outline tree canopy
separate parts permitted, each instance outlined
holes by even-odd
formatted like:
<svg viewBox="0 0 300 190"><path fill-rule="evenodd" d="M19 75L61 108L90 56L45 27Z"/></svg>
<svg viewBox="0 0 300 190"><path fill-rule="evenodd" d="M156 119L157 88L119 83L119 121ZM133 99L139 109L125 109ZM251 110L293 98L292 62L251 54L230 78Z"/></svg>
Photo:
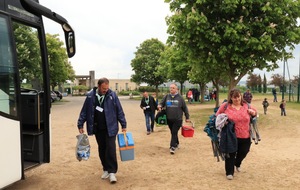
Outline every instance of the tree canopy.
<svg viewBox="0 0 300 190"><path fill-rule="evenodd" d="M188 72L190 71L191 67L191 66L188 62L187 57L184 50L177 46L167 46L165 50L162 54L160 60L160 62L162 66L160 68L160 72L162 75L166 75L167 79L172 80L174 80L180 83L181 88L180 91L182 95L183 91L183 83L188 80Z"/></svg>
<svg viewBox="0 0 300 190"><path fill-rule="evenodd" d="M50 74L50 83L52 87L52 89L59 84L64 82L67 80L73 80L75 77L75 73L72 66L68 60L68 59L65 48L62 46L64 45L62 41L58 38L58 34L50 35L52 34L46 34L47 43L48 55L49 66Z"/></svg>
<svg viewBox="0 0 300 190"><path fill-rule="evenodd" d="M157 39L152 38L152 39L145 40L143 43L142 42L138 48L137 46L137 50L135 53L135 58L131 60L131 65L132 69L135 73L131 76L131 80L139 84L142 83L146 83L151 86L155 86L157 90L159 85L165 82L166 80L166 73L162 74L158 71L161 66L160 61L159 61L161 54L165 49L165 45Z"/></svg>
<svg viewBox="0 0 300 190"><path fill-rule="evenodd" d="M236 86L240 79L248 73L251 73L255 68L271 70L278 68L277 61L281 59L291 57L292 53L289 49L294 50L294 44L298 44L300 39L300 32L297 20L300 15L300 2L292 0L279 1L277 0L264 1L254 0L244 0L240 1L232 0L221 1L209 0L165 0L165 2L170 3L170 9L174 14L167 18L168 32L170 35L168 39L168 44L175 44L189 50L189 55L200 60L198 64L207 69L220 69L229 77L230 83L229 89Z"/></svg>
<svg viewBox="0 0 300 190"><path fill-rule="evenodd" d="M38 32L35 28L23 25L19 23L14 22L13 25L14 29L14 33L16 44L17 56L19 67L20 76L20 80L32 85L33 88L40 89L43 82L42 71L43 67L41 57L41 50L38 36ZM75 73L70 62L68 62L68 58L65 50L63 42L58 39L58 34L53 35L49 34L46 34L47 47L48 53L48 59L50 75L50 83L53 88L59 84L64 82L67 80L73 80L75 77Z"/></svg>

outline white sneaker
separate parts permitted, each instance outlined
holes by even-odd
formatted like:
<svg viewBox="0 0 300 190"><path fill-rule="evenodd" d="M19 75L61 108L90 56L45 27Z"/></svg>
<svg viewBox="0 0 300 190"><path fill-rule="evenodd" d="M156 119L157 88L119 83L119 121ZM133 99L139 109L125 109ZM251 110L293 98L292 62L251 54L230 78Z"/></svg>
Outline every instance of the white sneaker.
<svg viewBox="0 0 300 190"><path fill-rule="evenodd" d="M114 173L110 173L109 176L110 183L113 184L117 182L117 179Z"/></svg>
<svg viewBox="0 0 300 190"><path fill-rule="evenodd" d="M104 171L104 172L101 177L102 179L106 179L110 176L109 175L108 171Z"/></svg>
<svg viewBox="0 0 300 190"><path fill-rule="evenodd" d="M172 147L171 146L170 151L171 154L175 154L175 152L176 148Z"/></svg>
<svg viewBox="0 0 300 190"><path fill-rule="evenodd" d="M236 167L236 171L239 172L241 172L241 167Z"/></svg>
<svg viewBox="0 0 300 190"><path fill-rule="evenodd" d="M228 180L233 180L233 175L228 175L226 176Z"/></svg>

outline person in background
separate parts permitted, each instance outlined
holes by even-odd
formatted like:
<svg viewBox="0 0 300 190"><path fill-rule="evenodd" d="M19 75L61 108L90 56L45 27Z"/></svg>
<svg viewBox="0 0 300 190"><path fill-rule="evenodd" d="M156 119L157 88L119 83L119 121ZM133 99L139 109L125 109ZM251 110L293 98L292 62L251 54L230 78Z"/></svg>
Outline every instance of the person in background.
<svg viewBox="0 0 300 190"><path fill-rule="evenodd" d="M192 89L189 89L188 94L187 92L187 96L189 104L191 104L193 100L193 93Z"/></svg>
<svg viewBox="0 0 300 190"><path fill-rule="evenodd" d="M266 97L262 103L264 111L265 116L267 113L267 108L269 105L268 100L267 102L267 98Z"/></svg>
<svg viewBox="0 0 300 190"><path fill-rule="evenodd" d="M228 103L226 102L222 103L218 110L216 114L217 115L224 113L226 114L229 120L234 122L235 126L234 127L237 140L237 151L230 153L228 157L225 157L225 166L226 176L228 180L232 180L234 175L234 166L238 172L241 172L241 165L246 156L250 150L251 143L250 132L250 116L256 116L258 111L254 108L244 100L242 95L239 89L232 89L230 91Z"/></svg>
<svg viewBox="0 0 300 190"><path fill-rule="evenodd" d="M84 125L85 121L88 135L95 135L98 146L98 151L101 162L103 169L103 173L101 177L103 179L109 178L111 184L116 183L117 179L115 175L117 173L118 167L116 152L116 137L118 133L119 129L118 122L120 123L122 128L122 132L126 132L127 123L126 121L124 112L118 97L117 97L116 93L109 89L109 80L106 78L100 78L98 81L98 87L94 87L87 95L80 113L77 125L80 134L84 133Z"/></svg>
<svg viewBox="0 0 300 190"><path fill-rule="evenodd" d="M286 103L284 99L282 99L282 101L280 105L281 112L281 116L284 116L282 115L286 116L286 112L285 107L286 109Z"/></svg>
<svg viewBox="0 0 300 190"><path fill-rule="evenodd" d="M250 91L250 89L246 89L248 90L243 94L243 99L250 104L251 104L252 99L253 97Z"/></svg>
<svg viewBox="0 0 300 190"><path fill-rule="evenodd" d="M274 96L273 102L277 102L277 95L276 88L273 88L272 90L273 98Z"/></svg>
<svg viewBox="0 0 300 190"><path fill-rule="evenodd" d="M167 109L166 110L167 118L167 123L170 130L171 135L170 148L170 152L171 154L175 154L175 150L179 148L179 144L178 133L179 130L182 125L183 121L182 116L183 118L183 113L185 114L186 122L190 122L189 117L189 113L188 108L183 97L178 93L178 88L176 84L172 83L169 88L170 88L170 93L164 96L158 106L159 111L163 108Z"/></svg>
<svg viewBox="0 0 300 190"><path fill-rule="evenodd" d="M212 98L213 96L212 100L213 98L216 102L217 98L217 89L215 88L213 88L212 93Z"/></svg>
<svg viewBox="0 0 300 190"><path fill-rule="evenodd" d="M158 105L158 99L156 95L156 93L152 93L152 97L153 97L157 105Z"/></svg>
<svg viewBox="0 0 300 190"><path fill-rule="evenodd" d="M157 104L155 100L152 96L149 95L147 91L144 91L143 93L143 97L140 104L140 108L144 110L143 111L145 116L146 125L147 135L150 135L151 132L154 132L154 126L155 112L157 108Z"/></svg>

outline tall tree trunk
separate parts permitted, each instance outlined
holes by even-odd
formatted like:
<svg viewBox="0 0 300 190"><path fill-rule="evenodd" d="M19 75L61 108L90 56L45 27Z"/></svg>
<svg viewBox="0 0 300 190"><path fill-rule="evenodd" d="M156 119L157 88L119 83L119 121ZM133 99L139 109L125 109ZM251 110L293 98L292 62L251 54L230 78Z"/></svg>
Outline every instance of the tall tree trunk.
<svg viewBox="0 0 300 190"><path fill-rule="evenodd" d="M201 98L200 101L202 104L204 101L205 91L206 83L199 83L200 91Z"/></svg>
<svg viewBox="0 0 300 190"><path fill-rule="evenodd" d="M183 83L185 82L180 82L180 93L183 97Z"/></svg>

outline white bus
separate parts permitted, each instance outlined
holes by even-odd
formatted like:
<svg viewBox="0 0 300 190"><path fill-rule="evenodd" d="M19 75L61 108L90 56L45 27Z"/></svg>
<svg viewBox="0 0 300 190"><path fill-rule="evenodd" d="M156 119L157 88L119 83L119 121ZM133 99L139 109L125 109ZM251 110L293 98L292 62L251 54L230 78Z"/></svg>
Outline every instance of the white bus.
<svg viewBox="0 0 300 190"><path fill-rule="evenodd" d="M56 22L61 25L65 35L65 41L68 57L75 56L75 40L74 31L68 23L66 19L47 8L39 4L38 0L0 0L0 189L8 186L17 181L24 179L24 174L25 170L41 164L50 162L51 134L50 107L51 109L50 94L49 73L48 56L47 52L45 34L42 17L42 15Z"/></svg>

